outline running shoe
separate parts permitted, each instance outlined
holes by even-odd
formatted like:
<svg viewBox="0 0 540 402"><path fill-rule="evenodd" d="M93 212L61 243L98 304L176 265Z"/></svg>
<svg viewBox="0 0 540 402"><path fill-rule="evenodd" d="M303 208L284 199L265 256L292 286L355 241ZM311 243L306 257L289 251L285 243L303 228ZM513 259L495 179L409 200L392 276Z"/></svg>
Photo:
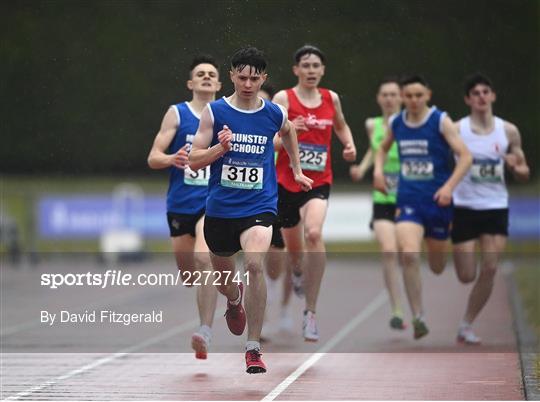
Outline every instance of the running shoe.
<svg viewBox="0 0 540 402"><path fill-rule="evenodd" d="M392 329L399 330L405 330L407 326L406 325L403 320L400 316L393 316L390 321L389 324Z"/></svg>
<svg viewBox="0 0 540 402"><path fill-rule="evenodd" d="M472 327L468 326L464 327L460 327L458 331L457 337L457 341L458 343L462 343L468 345L480 345L481 343L481 338L475 335L472 329Z"/></svg>
<svg viewBox="0 0 540 402"><path fill-rule="evenodd" d="M293 271L291 276L293 288L293 290L297 297L302 298L305 296L304 283L304 277L302 272L299 272Z"/></svg>
<svg viewBox="0 0 540 402"><path fill-rule="evenodd" d="M414 339L419 339L425 336L429 333L429 329L428 328L423 320L419 318L415 318L413 321L414 335Z"/></svg>
<svg viewBox="0 0 540 402"><path fill-rule="evenodd" d="M192 335L192 347L195 352L196 359L200 359L204 360L207 359L207 354L210 343L210 337L206 334L202 332L197 332Z"/></svg>
<svg viewBox="0 0 540 402"><path fill-rule="evenodd" d="M240 303L237 305L233 305L227 300L227 309L225 314L227 325L231 333L238 336L242 335L244 331L246 324L246 316L245 311L242 305L243 285L241 282L238 286L240 294Z"/></svg>
<svg viewBox="0 0 540 402"><path fill-rule="evenodd" d="M317 327L314 313L310 311L306 311L304 314L303 323L303 332L304 340L308 342L317 342L319 339L319 333Z"/></svg>
<svg viewBox="0 0 540 402"><path fill-rule="evenodd" d="M258 349L252 349L245 352L246 368L246 372L250 374L266 373L266 367L264 363L261 358L262 355Z"/></svg>

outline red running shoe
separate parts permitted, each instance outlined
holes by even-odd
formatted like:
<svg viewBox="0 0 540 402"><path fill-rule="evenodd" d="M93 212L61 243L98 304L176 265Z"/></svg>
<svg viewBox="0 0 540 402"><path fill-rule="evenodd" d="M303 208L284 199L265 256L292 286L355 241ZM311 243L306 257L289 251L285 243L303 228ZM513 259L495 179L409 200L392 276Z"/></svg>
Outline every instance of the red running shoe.
<svg viewBox="0 0 540 402"><path fill-rule="evenodd" d="M192 335L192 347L195 352L196 359L200 359L204 360L207 359L208 348L209 346L210 340L208 336L202 333L197 332Z"/></svg>
<svg viewBox="0 0 540 402"><path fill-rule="evenodd" d="M243 334L246 324L246 316L245 311L242 305L243 288L243 284L241 282L238 286L240 294L240 303L237 305L233 305L227 300L227 309L225 313L226 320L229 330L235 335L239 336Z"/></svg>
<svg viewBox="0 0 540 402"><path fill-rule="evenodd" d="M256 349L247 351L245 354L246 364L247 367L246 372L250 374L266 373L266 367L264 363L261 358L262 354Z"/></svg>

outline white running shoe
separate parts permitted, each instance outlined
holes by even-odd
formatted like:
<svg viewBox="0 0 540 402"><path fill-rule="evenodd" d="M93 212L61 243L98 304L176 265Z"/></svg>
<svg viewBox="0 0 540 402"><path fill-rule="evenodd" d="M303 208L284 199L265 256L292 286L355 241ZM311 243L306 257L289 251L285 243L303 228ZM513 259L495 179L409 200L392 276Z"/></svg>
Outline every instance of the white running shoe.
<svg viewBox="0 0 540 402"><path fill-rule="evenodd" d="M210 335L202 331L197 331L192 336L192 347L195 352L195 357L202 360L207 359L208 347L209 349L211 339Z"/></svg>
<svg viewBox="0 0 540 402"><path fill-rule="evenodd" d="M297 297L302 298L303 298L305 294L304 285L304 276L302 272L297 272L293 271L291 276L293 288L293 290Z"/></svg>
<svg viewBox="0 0 540 402"><path fill-rule="evenodd" d="M319 333L317 327L314 313L310 311L304 312L303 325L303 332L304 340L308 342L317 342L319 339Z"/></svg>
<svg viewBox="0 0 540 402"><path fill-rule="evenodd" d="M468 326L464 326L459 328L457 337L457 341L464 344L471 345L480 345L481 343L481 338L475 335L473 330L472 327Z"/></svg>

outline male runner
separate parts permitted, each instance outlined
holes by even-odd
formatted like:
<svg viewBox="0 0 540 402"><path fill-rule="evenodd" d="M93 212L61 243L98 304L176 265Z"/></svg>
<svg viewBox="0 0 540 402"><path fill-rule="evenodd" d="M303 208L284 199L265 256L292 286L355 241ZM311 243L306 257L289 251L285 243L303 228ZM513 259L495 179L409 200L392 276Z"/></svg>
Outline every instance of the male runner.
<svg viewBox="0 0 540 402"><path fill-rule="evenodd" d="M277 211L277 186L274 159L273 137L278 131L292 161L291 167L296 181L303 190L311 190L311 180L303 175L300 166L295 130L284 109L273 103L259 98L256 94L267 77L265 56L256 48L249 47L238 50L232 57L230 77L235 89L231 96L209 104L203 111L199 128L189 158L192 168L199 169L210 164L211 171L204 229L205 238L211 251L211 259L214 270L223 274L218 290L228 298L226 317L228 326L233 335L242 335L246 324L246 314L241 304L243 286L223 278L235 270L234 254L241 250L245 252L246 301L248 336L246 346L247 373L263 373L267 371L260 354L260 336L266 301L266 288L263 272L263 262L269 247L272 233L271 227Z"/></svg>
<svg viewBox="0 0 540 402"><path fill-rule="evenodd" d="M279 329L288 332L292 331L293 325L290 308L290 298L292 293L291 270L285 264L286 260L285 247L281 231L281 223L278 215L272 227L272 237L269 251L267 255L266 264L266 272L270 281L267 281L267 286L268 294L267 303L269 306L278 293L277 282L282 272L284 272L283 286L280 305L281 305L280 320L278 325ZM276 92L274 86L270 84L266 81L261 87L257 95L264 99L271 100L274 96ZM263 335L267 332L266 327L267 320L263 325ZM279 142L279 135L275 135L275 141ZM276 150L275 155L276 162L278 153ZM261 341L265 341L265 337L261 337Z"/></svg>
<svg viewBox="0 0 540 402"><path fill-rule="evenodd" d="M521 144L519 129L513 124L493 115L493 104L497 98L490 78L480 74L475 74L467 78L465 85L465 102L470 108L471 114L456 123L456 127L473 157L473 165L468 173L455 189L453 194L455 207L452 233L453 253L457 275L461 282L468 283L476 281L471 291L465 314L459 326L457 340L467 344L480 344L481 340L472 330L472 323L486 304L492 291L500 255L504 250L508 233L508 192L505 185L504 170L505 164L517 180L524 181L529 178L529 170ZM480 247L482 260L478 277L475 251L478 242Z"/></svg>
<svg viewBox="0 0 540 402"><path fill-rule="evenodd" d="M457 184L466 173L472 162L472 158L449 117L434 106L427 107L432 93L426 81L421 76L411 76L402 81L401 86L405 109L390 119L387 134L375 158L374 182L375 189L387 194L384 176L384 163L388 152L395 139L397 143L401 169L397 191L396 232L406 291L413 316L414 339L418 339L428 334L429 330L424 321L421 289L420 258L422 239L426 238L429 265L433 272L439 274L444 270L446 255L446 246L452 218L452 192ZM450 167L451 149L458 158L453 173Z"/></svg>
<svg viewBox="0 0 540 402"><path fill-rule="evenodd" d="M325 246L322 237L322 229L326 215L330 187L332 183L331 152L330 148L333 129L344 147L343 158L351 162L356 159L356 150L351 131L344 118L339 97L335 92L318 87L325 71L325 56L317 47L306 45L295 51L293 71L298 79L296 87L278 92L274 98L275 102L286 107L298 133L299 148L302 170L314 181L312 190L304 193L295 181L289 167L290 162L286 153L280 149L277 162L279 190L279 214L283 227L282 232L292 267L294 288L298 295L305 293L305 307L303 321L303 336L306 341L318 341L319 335L315 319L317 301L326 263ZM303 273L305 277L305 291L303 287ZM307 251L307 258L303 258L304 250Z"/></svg>
<svg viewBox="0 0 540 402"><path fill-rule="evenodd" d="M400 166L396 142L390 148L383 170L388 194L384 194L378 191L373 191L373 213L371 225L379 245L382 256L384 281L389 295L392 312L392 316L390 320L390 327L399 330L405 329L403 318L399 285L399 270L397 258L397 244L395 227L396 195ZM401 103L400 88L398 80L393 78L387 78L380 82L376 99L382 112L382 116L367 119L365 123L367 134L370 142L370 146L360 164L350 166L350 174L353 181L360 181L373 162L373 156L378 150L387 130L389 117L400 111Z"/></svg>
<svg viewBox="0 0 540 402"><path fill-rule="evenodd" d="M194 135L198 129L200 115L204 107L215 98L215 93L221 89L217 63L209 56L198 56L192 62L190 68L190 78L187 82L187 87L193 94L191 101L170 106L163 119L160 130L157 134L148 157L148 164L153 169L169 169L170 177L167 198L167 217L173 249L178 267L184 273L206 270L210 267L208 248L203 237L203 226L209 169L191 170L188 161L188 155ZM216 306L217 292L213 284L204 284L197 287L197 301L200 319L200 328L192 337L192 346L196 353L196 358L206 359L211 339L211 328Z"/></svg>

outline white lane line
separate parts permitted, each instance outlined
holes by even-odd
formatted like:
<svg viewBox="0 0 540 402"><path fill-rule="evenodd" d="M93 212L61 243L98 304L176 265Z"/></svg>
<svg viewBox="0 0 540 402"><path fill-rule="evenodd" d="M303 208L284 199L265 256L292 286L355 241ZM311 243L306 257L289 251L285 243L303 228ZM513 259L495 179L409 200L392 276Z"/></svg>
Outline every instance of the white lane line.
<svg viewBox="0 0 540 402"><path fill-rule="evenodd" d="M17 400L28 396L34 393L54 385L61 381L68 379L108 363L112 361L150 346L177 335L188 330L195 328L199 325L199 317L188 322L170 329L162 334L153 337L133 346L127 348L103 358L97 360L81 367L70 371L60 376L42 383L26 390L18 393L5 399L6 400ZM216 314L223 314L224 309L216 311Z"/></svg>
<svg viewBox="0 0 540 402"><path fill-rule="evenodd" d="M354 318L316 352L309 357L306 361L262 399L262 401L272 401L276 398L304 373L326 354L337 345L352 331L359 325L367 319L386 302L387 298L386 292L382 291Z"/></svg>

